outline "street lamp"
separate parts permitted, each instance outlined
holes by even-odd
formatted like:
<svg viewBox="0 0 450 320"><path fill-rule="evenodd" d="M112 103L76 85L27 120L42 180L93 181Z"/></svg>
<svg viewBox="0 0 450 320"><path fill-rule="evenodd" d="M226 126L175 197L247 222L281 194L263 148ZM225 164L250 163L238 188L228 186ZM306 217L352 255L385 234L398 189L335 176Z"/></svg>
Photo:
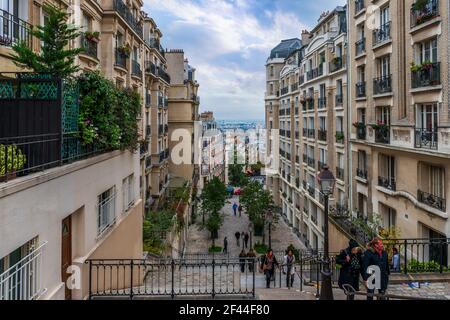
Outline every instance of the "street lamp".
<svg viewBox="0 0 450 320"><path fill-rule="evenodd" d="M271 236L271 227L273 220L273 214L270 210L266 215L266 219L269 224L269 249L272 249Z"/></svg>
<svg viewBox="0 0 450 320"><path fill-rule="evenodd" d="M248 228L248 229L250 236L250 249L253 249L252 242L252 235L254 228L253 224L254 223L250 222Z"/></svg>
<svg viewBox="0 0 450 320"><path fill-rule="evenodd" d="M322 283L320 295L320 300L333 300L332 284L331 275L331 271L329 255L329 237L328 218L329 208L328 204L329 196L333 194L335 182L335 177L326 165L325 165L320 173L317 178L320 188L320 190L324 197L324 206L325 210L324 217L324 267L322 273Z"/></svg>

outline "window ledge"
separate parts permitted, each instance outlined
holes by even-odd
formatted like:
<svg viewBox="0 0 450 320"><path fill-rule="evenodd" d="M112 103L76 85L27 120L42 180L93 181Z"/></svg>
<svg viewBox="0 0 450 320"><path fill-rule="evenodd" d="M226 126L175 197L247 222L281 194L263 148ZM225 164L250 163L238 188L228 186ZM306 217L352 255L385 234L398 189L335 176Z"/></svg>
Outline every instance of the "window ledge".
<svg viewBox="0 0 450 320"><path fill-rule="evenodd" d="M442 21L442 18L439 16L436 17L428 21L418 25L410 29L409 33L412 34L416 33L423 29L428 27L431 25L439 23Z"/></svg>
<svg viewBox="0 0 450 320"><path fill-rule="evenodd" d="M376 50L388 45L391 45L392 43L392 39L388 39L390 40L387 40L383 42L377 44L372 47L372 50Z"/></svg>
<svg viewBox="0 0 450 320"><path fill-rule="evenodd" d="M359 176L355 176L355 180L359 182L364 184L368 184L368 180L360 177Z"/></svg>
<svg viewBox="0 0 450 320"><path fill-rule="evenodd" d="M411 89L410 90L411 93L418 93L431 91L438 90L442 90L443 88L441 84L440 85L432 86L428 86L422 87Z"/></svg>
<svg viewBox="0 0 450 320"><path fill-rule="evenodd" d="M386 93L373 95L373 97L374 99L379 98L389 97L393 96L393 92L390 92Z"/></svg>

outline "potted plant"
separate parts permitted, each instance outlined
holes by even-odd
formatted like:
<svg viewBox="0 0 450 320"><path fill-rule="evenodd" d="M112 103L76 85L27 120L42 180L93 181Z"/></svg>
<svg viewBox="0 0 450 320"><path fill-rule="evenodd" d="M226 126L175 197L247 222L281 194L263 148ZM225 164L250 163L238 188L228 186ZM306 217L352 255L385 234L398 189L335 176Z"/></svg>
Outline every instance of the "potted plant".
<svg viewBox="0 0 450 320"><path fill-rule="evenodd" d="M381 121L379 121L375 124L372 124L371 127L375 130L387 130L388 128L388 126Z"/></svg>
<svg viewBox="0 0 450 320"><path fill-rule="evenodd" d="M362 129L366 127L366 125L362 122L357 122L353 123L353 126L358 129Z"/></svg>
<svg viewBox="0 0 450 320"><path fill-rule="evenodd" d="M93 31L87 31L83 33L85 34L84 35L87 40L92 41L99 41L99 39L100 33L97 31L91 32Z"/></svg>
<svg viewBox="0 0 450 320"><path fill-rule="evenodd" d="M426 7L429 1L430 0L417 0L413 3L412 8L415 12L416 11L422 12Z"/></svg>
<svg viewBox="0 0 450 320"><path fill-rule="evenodd" d="M131 52L131 48L129 44L124 44L126 45L122 45L118 47L118 51L125 57L127 58L129 57Z"/></svg>
<svg viewBox="0 0 450 320"><path fill-rule="evenodd" d="M0 145L0 182L4 182L7 178L9 180L15 178L16 174L16 171L23 169L26 163L26 158L22 151L14 145Z"/></svg>
<svg viewBox="0 0 450 320"><path fill-rule="evenodd" d="M341 141L344 140L344 133L342 132L336 132L336 135L335 136L337 141Z"/></svg>

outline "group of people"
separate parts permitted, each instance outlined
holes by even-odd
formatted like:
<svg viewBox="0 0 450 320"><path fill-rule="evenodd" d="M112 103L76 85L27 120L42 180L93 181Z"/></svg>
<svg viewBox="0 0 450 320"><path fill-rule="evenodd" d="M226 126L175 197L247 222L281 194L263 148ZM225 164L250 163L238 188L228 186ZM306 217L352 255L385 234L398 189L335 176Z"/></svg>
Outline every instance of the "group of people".
<svg viewBox="0 0 450 320"><path fill-rule="evenodd" d="M253 272L254 266L254 262L253 262L256 257L256 254L254 250L252 249L249 250L247 254L244 249L240 252L239 256L239 260L241 272L244 273L246 268L246 264L248 264L248 270L249 272Z"/></svg>
<svg viewBox="0 0 450 320"><path fill-rule="evenodd" d="M397 248L393 248L393 255L391 261L385 249L381 239L376 237L368 243L364 252L355 240L350 240L347 248L342 250L336 258L336 263L341 265L338 283L340 288L344 289L346 285L350 285L355 291L359 291L360 275L364 281L368 292L367 300L373 300L375 289L369 288L368 281L371 275L370 267L378 267L380 271L378 292L381 296L385 294L388 286L390 270L400 271L400 256ZM349 295L348 299L353 300L355 295Z"/></svg>
<svg viewBox="0 0 450 320"><path fill-rule="evenodd" d="M272 249L269 249L261 260L260 268L260 272L264 272L266 283L266 288L270 288L270 284L274 277L275 269L280 267L280 265L275 256ZM283 261L281 266L281 272L285 275L286 279L286 287L289 289L293 287L295 276L295 257L292 250L288 249L286 253L283 258Z"/></svg>
<svg viewBox="0 0 450 320"><path fill-rule="evenodd" d="M242 215L243 208L241 204L238 205L235 201L232 206L234 216L237 216L237 213L239 213L239 217L243 216Z"/></svg>
<svg viewBox="0 0 450 320"><path fill-rule="evenodd" d="M237 231L235 234L236 242L236 244L239 248L240 246L240 241L242 238L242 244L243 250L248 248L249 244L249 239L250 237L248 233L246 232L241 232ZM228 239L229 238L225 237L223 243L223 253L228 253Z"/></svg>

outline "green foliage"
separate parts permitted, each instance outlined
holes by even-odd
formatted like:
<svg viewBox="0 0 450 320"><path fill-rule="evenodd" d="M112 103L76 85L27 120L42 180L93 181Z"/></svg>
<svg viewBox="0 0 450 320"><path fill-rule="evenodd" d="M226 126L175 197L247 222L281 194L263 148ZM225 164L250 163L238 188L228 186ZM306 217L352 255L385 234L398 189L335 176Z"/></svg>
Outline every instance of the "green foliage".
<svg viewBox="0 0 450 320"><path fill-rule="evenodd" d="M229 175L229 181L232 186L238 186L242 187L248 184L249 178L245 175L244 170L244 165L238 164L231 164L233 165L229 165L228 169Z"/></svg>
<svg viewBox="0 0 450 320"><path fill-rule="evenodd" d="M84 50L80 48L69 48L69 43L74 40L81 34L78 28L67 23L68 16L67 13L50 5L44 4L43 9L48 15L47 23L43 26L34 26L31 31L31 35L41 41L41 50L38 52L33 51L26 42L20 42L13 45L14 54L11 57L15 64L21 68L26 68L41 73L45 73L64 78L69 77L79 70L79 66L74 64L75 57Z"/></svg>
<svg viewBox="0 0 450 320"><path fill-rule="evenodd" d="M13 173L16 171L20 170L25 166L26 162L26 157L19 148L14 145L10 145L6 146L0 144L0 175L4 175L9 173Z"/></svg>
<svg viewBox="0 0 450 320"><path fill-rule="evenodd" d="M433 272L437 272L440 271L441 266L439 262L434 261L424 262L420 262L414 259L411 259L408 263L408 272L411 273ZM450 271L448 267L442 266L443 272L447 272Z"/></svg>
<svg viewBox="0 0 450 320"><path fill-rule="evenodd" d="M227 194L225 185L219 178L215 177L206 184L200 197L201 201L201 209L203 214L208 217L205 226L211 233L213 240L218 231L223 223L223 215L220 214L220 210L222 209L225 204Z"/></svg>
<svg viewBox="0 0 450 320"><path fill-rule="evenodd" d="M253 173L258 175L262 173L261 172L262 168L264 168L264 165L260 162L258 161L256 164L252 164L251 166L251 170Z"/></svg>
<svg viewBox="0 0 450 320"><path fill-rule="evenodd" d="M335 137L337 141L341 141L344 140L344 133L342 132L336 132Z"/></svg>
<svg viewBox="0 0 450 320"><path fill-rule="evenodd" d="M253 181L255 182L251 182L243 189L240 201L246 212L249 216L250 221L254 224L255 228L260 227L265 225L266 213L273 208L274 202L271 194L269 190L264 190L259 182Z"/></svg>
<svg viewBox="0 0 450 320"><path fill-rule="evenodd" d="M222 247L213 245L214 246L209 247L208 252L211 253L221 253L223 251Z"/></svg>
<svg viewBox="0 0 450 320"><path fill-rule="evenodd" d="M88 31L84 32L84 35L86 39L91 40L99 40L100 33L97 31L91 32L93 31Z"/></svg>
<svg viewBox="0 0 450 320"><path fill-rule="evenodd" d="M83 145L90 145L94 144L99 147L105 149L129 149L133 151L138 147L138 127L137 118L141 110L141 99L138 93L131 90L123 90L116 88L112 82L105 78L98 72L86 72L80 79L80 104L79 123L80 135Z"/></svg>
<svg viewBox="0 0 450 320"><path fill-rule="evenodd" d="M429 1L430 0L416 0L412 5L412 9L416 11L420 11L424 10Z"/></svg>
<svg viewBox="0 0 450 320"><path fill-rule="evenodd" d="M268 248L268 246L264 244L262 244L258 242L254 245L254 249L256 253L261 254L265 254L267 252Z"/></svg>
<svg viewBox="0 0 450 320"><path fill-rule="evenodd" d="M160 254L164 251L165 247L164 241L161 237L162 233L170 231L171 227L173 227L174 221L175 212L168 210L164 211L149 213L145 218L143 224L143 236L144 250L156 254Z"/></svg>

